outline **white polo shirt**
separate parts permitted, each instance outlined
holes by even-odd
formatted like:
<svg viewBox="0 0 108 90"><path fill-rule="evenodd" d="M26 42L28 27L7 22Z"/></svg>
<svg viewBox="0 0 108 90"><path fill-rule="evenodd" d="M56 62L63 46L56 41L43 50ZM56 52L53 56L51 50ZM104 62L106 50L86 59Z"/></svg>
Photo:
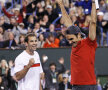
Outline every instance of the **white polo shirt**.
<svg viewBox="0 0 108 90"><path fill-rule="evenodd" d="M25 66L28 64L30 59L33 58L34 58L35 62L35 63L28 71L24 78L19 81L18 82L18 90L39 90L40 82L40 73L44 72L43 71L40 60L39 54L35 51L34 50L34 55L30 55L24 50L22 53L17 56L15 60L15 64L14 71L15 73L21 71L24 67Z"/></svg>

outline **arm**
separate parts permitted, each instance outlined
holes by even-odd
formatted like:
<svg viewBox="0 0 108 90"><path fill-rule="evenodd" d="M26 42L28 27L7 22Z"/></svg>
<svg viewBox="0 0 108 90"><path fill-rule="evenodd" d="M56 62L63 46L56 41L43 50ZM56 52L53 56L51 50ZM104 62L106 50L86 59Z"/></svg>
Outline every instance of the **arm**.
<svg viewBox="0 0 108 90"><path fill-rule="evenodd" d="M14 15L7 12L4 6L2 9L5 15L9 18L13 16L14 16Z"/></svg>
<svg viewBox="0 0 108 90"><path fill-rule="evenodd" d="M5 15L9 18L12 16L14 16L14 15L7 12L5 8L4 3L1 1L0 3L3 11Z"/></svg>
<svg viewBox="0 0 108 90"><path fill-rule="evenodd" d="M96 14L96 8L94 0L92 0L92 5L91 18L89 29L89 36L90 40L93 40L91 41L95 40L96 36L96 17L97 19Z"/></svg>
<svg viewBox="0 0 108 90"><path fill-rule="evenodd" d="M24 69L20 71L15 74L17 80L20 80L25 77L25 76L30 68L34 63L34 59L32 59L34 58L30 59L29 64L25 67L24 68Z"/></svg>
<svg viewBox="0 0 108 90"><path fill-rule="evenodd" d="M72 25L72 21L66 11L63 4L62 0L56 0L59 5L61 9L64 22L65 26L68 27Z"/></svg>
<svg viewBox="0 0 108 90"><path fill-rule="evenodd" d="M45 79L44 74L45 73L40 73L40 90L42 90L42 85L41 80L44 80Z"/></svg>
<svg viewBox="0 0 108 90"><path fill-rule="evenodd" d="M20 26L17 26L18 29L21 34L27 34L28 31L24 29L24 31L21 27L20 29Z"/></svg>
<svg viewBox="0 0 108 90"><path fill-rule="evenodd" d="M62 68L58 69L59 74L62 73L63 73L67 70L66 69L64 65L64 58L62 56L59 60L60 65L61 63L61 67Z"/></svg>
<svg viewBox="0 0 108 90"><path fill-rule="evenodd" d="M41 79L40 82L40 89L38 90L42 90Z"/></svg>

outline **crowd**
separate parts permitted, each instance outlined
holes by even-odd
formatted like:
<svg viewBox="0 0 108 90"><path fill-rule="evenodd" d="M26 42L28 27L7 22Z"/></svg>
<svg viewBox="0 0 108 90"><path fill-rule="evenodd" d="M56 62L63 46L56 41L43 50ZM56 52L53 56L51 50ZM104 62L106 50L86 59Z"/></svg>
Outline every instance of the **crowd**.
<svg viewBox="0 0 108 90"><path fill-rule="evenodd" d="M66 38L66 34L65 31L67 28L64 24L64 23L60 9L58 5L55 0L22 0L13 0L8 4L0 1L0 10L1 8L0 17L0 48L15 49L25 49L26 45L25 41L24 41L26 34L30 33L31 32L35 33L38 39L37 47L40 48L54 48L70 46ZM57 69L57 66L55 62L50 62L49 67L45 65L47 61L47 56L43 56L42 63L43 69L45 74L45 78L43 78L41 82L44 90L71 90L72 87L69 82L70 82L70 77L69 70L66 69L64 65L64 58L60 57L59 62L61 67ZM91 7L92 3L91 0L63 0L65 8L67 12L72 20L72 22L75 26L79 26L82 32L84 33L83 36L87 38L89 30L89 25L91 18L90 14L91 12ZM99 0L99 3L100 7L98 11L97 9L97 40L98 46L108 46L108 14L108 0ZM13 67L14 69L14 64L13 60L9 60L8 64L6 60L1 60L0 67L0 90L16 90L17 88L17 81L15 77L14 78L14 74ZM102 90L101 83L100 85L99 80L97 80L98 90ZM106 85L102 89L107 90L108 87L107 82ZM11 5L12 7L8 12L8 9Z"/></svg>
<svg viewBox="0 0 108 90"><path fill-rule="evenodd" d="M4 4L4 2L0 2L0 7L1 11L0 16L0 48L22 49L23 49L27 46L26 45L24 41L25 35L30 32L34 32L37 36L38 40L38 48L54 48L70 46L67 40L66 39L66 35L65 31L67 28L64 24L64 22L62 16L61 11L58 5L55 0L29 0L31 1L25 0L12 0L9 5L9 0L8 2ZM88 36L89 24L89 23L91 19L90 12L91 14L91 0L63 0L65 8L67 12L72 20L72 22L75 26L79 26L86 37ZM100 7L98 11L97 9L97 38L98 46L108 46L108 18L107 20L108 14L108 7L107 0L99 0L99 3ZM12 9L11 7L8 11L9 6L12 6Z"/></svg>
<svg viewBox="0 0 108 90"><path fill-rule="evenodd" d="M42 65L45 75L45 76L41 81L41 85L42 83L43 90L71 90L72 86L71 84L70 86L70 80L71 76L70 74L70 70L67 69L64 64L64 58L62 57L60 57L58 61L60 65L58 65L54 62L52 62L48 63L48 56L44 55L42 57ZM6 60L2 59L0 63L0 90L17 90L18 83L17 82L16 78L14 76L14 72L13 67L14 69L14 64L13 60L9 60L8 63ZM97 82L98 90L106 90L108 89L108 85L107 81L102 87L102 85L99 78L97 78Z"/></svg>

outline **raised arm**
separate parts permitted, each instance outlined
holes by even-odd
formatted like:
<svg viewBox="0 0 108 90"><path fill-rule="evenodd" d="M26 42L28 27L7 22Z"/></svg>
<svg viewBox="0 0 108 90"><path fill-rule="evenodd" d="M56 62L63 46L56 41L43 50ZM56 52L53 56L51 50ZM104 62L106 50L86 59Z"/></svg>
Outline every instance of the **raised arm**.
<svg viewBox="0 0 108 90"><path fill-rule="evenodd" d="M0 4L1 2L1 6L3 11L5 15L9 18L13 16L14 15L7 12L3 2L1 0Z"/></svg>
<svg viewBox="0 0 108 90"><path fill-rule="evenodd" d="M89 37L92 41L96 39L96 17L97 19L96 15L96 11L95 0L92 0L92 5L91 18L89 29Z"/></svg>
<svg viewBox="0 0 108 90"><path fill-rule="evenodd" d="M61 9L62 15L64 22L65 26L67 27L72 26L72 21L66 11L63 4L62 0L56 0L59 5Z"/></svg>

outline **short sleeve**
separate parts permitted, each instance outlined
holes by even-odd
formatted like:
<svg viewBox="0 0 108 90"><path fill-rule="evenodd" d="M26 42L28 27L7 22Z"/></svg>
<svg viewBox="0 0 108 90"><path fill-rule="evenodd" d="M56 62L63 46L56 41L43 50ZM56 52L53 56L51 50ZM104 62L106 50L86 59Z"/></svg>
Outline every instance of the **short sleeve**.
<svg viewBox="0 0 108 90"><path fill-rule="evenodd" d="M40 73L43 73L42 65L41 64L40 58L39 56L40 68Z"/></svg>
<svg viewBox="0 0 108 90"><path fill-rule="evenodd" d="M89 37L87 38L86 39L87 44L94 47L95 48L97 48L97 44L96 39L92 41L92 39L91 41Z"/></svg>
<svg viewBox="0 0 108 90"><path fill-rule="evenodd" d="M24 67L23 63L20 61L22 61L21 58L20 59L19 57L15 59L15 62L14 73L16 73L22 70Z"/></svg>

